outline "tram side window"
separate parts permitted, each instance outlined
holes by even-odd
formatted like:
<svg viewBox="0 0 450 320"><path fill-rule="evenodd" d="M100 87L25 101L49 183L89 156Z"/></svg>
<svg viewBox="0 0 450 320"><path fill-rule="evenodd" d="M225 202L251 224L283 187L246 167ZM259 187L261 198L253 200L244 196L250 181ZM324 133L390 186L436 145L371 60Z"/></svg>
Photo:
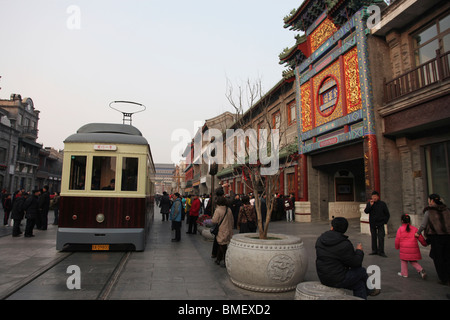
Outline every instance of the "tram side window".
<svg viewBox="0 0 450 320"><path fill-rule="evenodd" d="M87 157L85 156L72 156L71 159L71 167L70 172L69 189L72 190L85 190L85 186L86 168Z"/></svg>
<svg viewBox="0 0 450 320"><path fill-rule="evenodd" d="M115 190L116 166L116 157L93 157L92 180L91 190L108 190L112 191Z"/></svg>
<svg viewBox="0 0 450 320"><path fill-rule="evenodd" d="M124 191L137 191L138 170L139 160L138 158L125 158L123 159L122 174L122 183L121 190Z"/></svg>

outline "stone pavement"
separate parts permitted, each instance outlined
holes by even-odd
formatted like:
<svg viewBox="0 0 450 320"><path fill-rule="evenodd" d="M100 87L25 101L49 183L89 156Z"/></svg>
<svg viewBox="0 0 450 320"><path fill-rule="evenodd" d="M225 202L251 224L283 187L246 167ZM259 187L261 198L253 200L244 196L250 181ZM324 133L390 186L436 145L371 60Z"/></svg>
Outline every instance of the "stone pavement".
<svg viewBox="0 0 450 320"><path fill-rule="evenodd" d="M242 300L294 300L295 291L284 293L255 293L238 288L231 283L224 267L217 266L210 257L212 244L199 235L189 235L185 233L187 225L183 224L182 239L179 243L171 243L172 234L169 222L162 222L159 213L156 213L145 252L136 252L132 254L112 292L111 299L124 300ZM429 249L421 247L423 258L419 263L427 270L428 279L423 281L411 266L409 278L403 278L396 275L400 270L400 262L397 251L394 247L394 234L388 235L385 243L387 258L367 255L370 251L370 236L361 234L359 230L359 220L350 220L350 226L347 234L354 245L361 242L365 252L363 267L375 265L381 269L381 294L368 300L447 300L446 294L450 294L450 287L439 284L432 260L428 257ZM49 225L49 231L36 231L36 237L29 239L10 237L11 227L0 226L0 294L22 279L27 277L39 268L58 258L60 254L55 249L56 227ZM300 236L303 240L309 257L309 267L304 281L319 281L315 269L315 243L318 236L330 228L329 222L293 223L280 221L270 223L270 233L282 233Z"/></svg>

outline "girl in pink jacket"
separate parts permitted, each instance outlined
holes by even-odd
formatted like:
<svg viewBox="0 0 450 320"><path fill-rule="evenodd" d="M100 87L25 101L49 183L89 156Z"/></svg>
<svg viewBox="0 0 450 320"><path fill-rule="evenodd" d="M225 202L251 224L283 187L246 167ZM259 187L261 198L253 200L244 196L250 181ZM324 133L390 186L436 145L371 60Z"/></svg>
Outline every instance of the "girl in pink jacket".
<svg viewBox="0 0 450 320"><path fill-rule="evenodd" d="M422 259L418 243L418 241L424 246L428 246L426 242L422 235L418 239L414 236L418 229L410 225L411 221L410 216L405 214L401 218L402 222L402 226L398 229L395 241L395 249L400 250L401 268L401 272L398 273L398 275L404 277L408 277L408 261L416 269L420 276L424 279L426 278L426 274L424 269L420 265L417 261Z"/></svg>

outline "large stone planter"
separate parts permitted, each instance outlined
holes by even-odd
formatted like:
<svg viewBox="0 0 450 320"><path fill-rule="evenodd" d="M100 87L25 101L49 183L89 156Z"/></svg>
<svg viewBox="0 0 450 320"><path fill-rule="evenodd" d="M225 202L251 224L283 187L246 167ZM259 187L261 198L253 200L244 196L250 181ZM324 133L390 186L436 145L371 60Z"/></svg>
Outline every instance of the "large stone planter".
<svg viewBox="0 0 450 320"><path fill-rule="evenodd" d="M308 265L308 258L301 238L293 236L278 234L269 234L268 237L276 240L262 240L258 239L258 234L237 234L233 236L228 248L226 255L226 267L232 283L241 288L248 290L260 292L283 292L295 290L297 285L304 280Z"/></svg>

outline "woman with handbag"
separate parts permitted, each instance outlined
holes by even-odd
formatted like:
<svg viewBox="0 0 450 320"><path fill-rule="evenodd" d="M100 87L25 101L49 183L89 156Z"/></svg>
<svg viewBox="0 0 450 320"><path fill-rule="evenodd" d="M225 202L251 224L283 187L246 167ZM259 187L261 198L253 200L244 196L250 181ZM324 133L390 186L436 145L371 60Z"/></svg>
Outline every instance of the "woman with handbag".
<svg viewBox="0 0 450 320"><path fill-rule="evenodd" d="M243 205L240 208L238 219L237 226L240 231L240 233L251 233L256 232L256 223L257 219L254 206L251 205L248 196L244 196L242 200Z"/></svg>
<svg viewBox="0 0 450 320"><path fill-rule="evenodd" d="M218 225L218 231L215 240L217 241L218 247L216 260L216 264L220 265L221 261L225 259L225 256L228 244L229 244L233 235L233 228L234 220L231 209L227 206L228 202L224 196L217 197L216 205L217 205L212 219L212 223Z"/></svg>

